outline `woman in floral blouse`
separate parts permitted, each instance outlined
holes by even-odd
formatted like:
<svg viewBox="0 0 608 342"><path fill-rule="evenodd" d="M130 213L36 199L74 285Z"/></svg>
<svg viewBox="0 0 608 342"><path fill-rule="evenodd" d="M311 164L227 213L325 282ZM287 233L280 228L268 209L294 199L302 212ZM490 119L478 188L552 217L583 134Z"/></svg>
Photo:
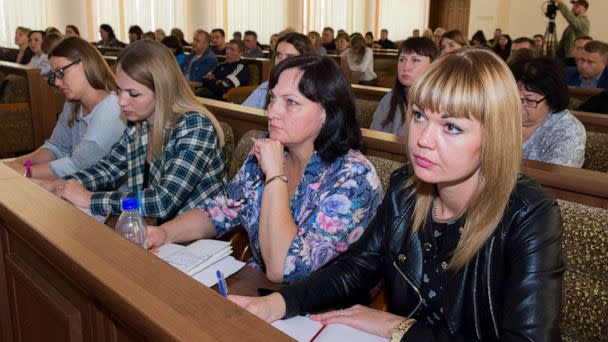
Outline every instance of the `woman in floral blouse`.
<svg viewBox="0 0 608 342"><path fill-rule="evenodd" d="M335 257L360 237L364 229L373 217L382 197L382 192L376 171L362 153L362 136L355 117L355 102L349 83L334 61L317 56L297 56L280 63L272 72L269 84L270 94L268 110L269 137L254 139L253 149L238 173L226 186L226 194L205 201L200 210L192 210L177 218L162 225L157 229L150 227L148 242L152 249L169 242L188 241L201 238L219 236L241 225L248 231L253 256L250 264L263 270L270 281L288 283L303 278Z"/></svg>

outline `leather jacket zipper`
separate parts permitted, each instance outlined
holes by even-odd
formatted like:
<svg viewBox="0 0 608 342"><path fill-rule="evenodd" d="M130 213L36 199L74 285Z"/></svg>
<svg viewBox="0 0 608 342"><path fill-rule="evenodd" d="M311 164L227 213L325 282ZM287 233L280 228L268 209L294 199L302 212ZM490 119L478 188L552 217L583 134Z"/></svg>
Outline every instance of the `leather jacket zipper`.
<svg viewBox="0 0 608 342"><path fill-rule="evenodd" d="M395 261L393 261L393 265L410 286L414 289L417 295L419 300L417 305L407 316L407 318L411 318L412 315L417 311L420 306L422 302L422 297L419 291L419 290L408 278L401 270L397 265Z"/></svg>
<svg viewBox="0 0 608 342"><path fill-rule="evenodd" d="M497 323L494 311L494 308L492 300L492 289L491 284L492 280L491 273L491 258L493 250L495 238L494 235L491 240L489 250L489 254L487 266L488 288L488 297L491 317L496 338L499 339L499 335Z"/></svg>

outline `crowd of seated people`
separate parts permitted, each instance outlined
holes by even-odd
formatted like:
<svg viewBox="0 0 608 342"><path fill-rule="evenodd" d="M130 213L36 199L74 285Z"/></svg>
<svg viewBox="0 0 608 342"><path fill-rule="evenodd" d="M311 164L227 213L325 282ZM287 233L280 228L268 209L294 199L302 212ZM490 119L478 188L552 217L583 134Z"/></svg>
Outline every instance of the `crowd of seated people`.
<svg viewBox="0 0 608 342"><path fill-rule="evenodd" d="M406 137L408 163L392 176L385 200L377 173L365 156L351 84L337 62L321 54L341 55L351 71L359 72L361 84L376 84L373 48L394 49L385 29L375 43L372 34L338 32L335 40L333 27L304 34L287 31L275 34L270 79L259 86L243 104L268 111L268 133L253 140L253 148L233 179L225 179L222 129L194 95L222 100L229 89L249 84L247 57L256 58L264 56L255 31L244 31L244 38L226 43L224 29L194 31L190 52L183 52L188 43L177 27L167 37L162 29L157 29L152 40L141 39L143 32L136 24L129 29L129 46L119 42L109 25L100 25L101 47L124 47L116 62L116 77L94 46L81 39L19 28L14 38L19 47L18 60L43 69L47 57L47 74L67 99L51 137L37 150L7 163L22 174L29 159L33 180L63 199L98 216L119 215L121 200L141 192L143 215L160 219L157 226L149 226L149 246L153 250L166 243L220 237L241 225L247 232L252 254L249 264L263 272L270 281L296 284L261 300L232 296L233 300L268 321L299 313L343 308L311 317L325 323L341 322L381 336L500 337L516 336L537 337L558 336L563 266L559 241L561 223L555 202L532 181L518 174L521 158L581 168L585 157L586 130L568 109L568 86L608 88L608 46L585 35L575 39L572 50L575 66L565 69L563 61L548 57L543 35L512 39L499 29L489 42L480 30L469 40L460 30L425 29L426 37L412 37L398 43L394 87L379 101L370 128ZM381 313L359 306L351 307L382 279L388 284L389 312ZM479 258L498 258L500 262L488 263L495 277L484 279L478 289L469 286ZM480 302L472 303L468 291L481 291L491 285L506 300L496 303L491 292ZM401 277L403 270L415 270L423 280L413 286ZM608 93L604 92L580 105L604 104ZM445 299L456 292L462 307L447 305ZM412 254L399 259L390 251L403 249ZM443 282L446 271L458 277L459 281ZM79 35L78 28L67 25L67 36ZM50 36L58 36L57 45L43 43ZM490 248L491 241L509 241L494 249ZM499 259L516 253L518 261ZM329 289L315 298L310 297L322 288ZM188 82L201 83L194 92ZM23 42L26 32L31 37L26 47ZM535 276L533 287L525 281ZM467 320L483 322L473 327ZM534 295L536 304L525 300Z"/></svg>

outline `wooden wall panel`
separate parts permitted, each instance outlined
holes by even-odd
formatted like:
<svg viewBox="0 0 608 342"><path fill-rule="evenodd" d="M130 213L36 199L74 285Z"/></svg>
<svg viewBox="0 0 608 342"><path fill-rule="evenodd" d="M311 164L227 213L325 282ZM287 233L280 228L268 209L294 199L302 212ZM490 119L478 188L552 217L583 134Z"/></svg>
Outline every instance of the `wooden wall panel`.
<svg viewBox="0 0 608 342"><path fill-rule="evenodd" d="M458 29L464 33L465 37L468 37L468 32L470 9L470 0L430 0L429 21L429 25L433 30L437 27L442 27L448 30Z"/></svg>

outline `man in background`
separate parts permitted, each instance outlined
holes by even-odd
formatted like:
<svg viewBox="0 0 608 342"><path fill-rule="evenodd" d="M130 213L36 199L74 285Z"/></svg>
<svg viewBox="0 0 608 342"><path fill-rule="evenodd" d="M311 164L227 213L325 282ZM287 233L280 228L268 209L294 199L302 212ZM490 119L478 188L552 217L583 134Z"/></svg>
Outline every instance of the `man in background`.
<svg viewBox="0 0 608 342"><path fill-rule="evenodd" d="M243 40L245 45L245 57L254 58L260 58L264 57L264 53L258 45L258 37L256 31L245 31Z"/></svg>
<svg viewBox="0 0 608 342"><path fill-rule="evenodd" d="M210 37L209 33L200 29L195 31L193 35L192 52L187 58L183 70L182 70L187 81L196 82L201 82L202 78L214 68L218 63L216 55L209 49Z"/></svg>
<svg viewBox="0 0 608 342"><path fill-rule="evenodd" d="M334 31L332 27L325 27L322 32L322 36L321 38L322 42L322 46L325 48L328 53L335 53L336 51L336 46L334 38Z"/></svg>
<svg viewBox="0 0 608 342"><path fill-rule="evenodd" d="M226 47L226 58L225 62L219 64L203 78L203 87L196 89L195 93L199 96L221 100L223 99L223 95L231 88L248 85L249 77L248 65L242 59L245 49L245 45L244 41L231 40Z"/></svg>
<svg viewBox="0 0 608 342"><path fill-rule="evenodd" d="M561 58L565 58L572 57L572 49L576 38L585 35L589 35L590 26L590 22L587 16L587 12L590 4L585 0L571 1L572 5L572 10L568 9L567 5L562 2L562 0L552 0L558 7L560 12L569 24L564 31L558 46L557 55Z"/></svg>
<svg viewBox="0 0 608 342"><path fill-rule="evenodd" d="M226 45L225 37L225 33L223 29L219 28L218 28L211 30L211 50L217 55L225 55Z"/></svg>
<svg viewBox="0 0 608 342"><path fill-rule="evenodd" d="M386 29L382 29L381 32L381 36L379 41L378 42L382 49L394 49L396 48L394 43L390 40L388 38L388 30Z"/></svg>
<svg viewBox="0 0 608 342"><path fill-rule="evenodd" d="M569 68L566 73L566 81L569 86L575 86L587 88L599 88L608 89L608 44L598 41L590 41L585 45L583 50L577 58L577 69Z"/></svg>

